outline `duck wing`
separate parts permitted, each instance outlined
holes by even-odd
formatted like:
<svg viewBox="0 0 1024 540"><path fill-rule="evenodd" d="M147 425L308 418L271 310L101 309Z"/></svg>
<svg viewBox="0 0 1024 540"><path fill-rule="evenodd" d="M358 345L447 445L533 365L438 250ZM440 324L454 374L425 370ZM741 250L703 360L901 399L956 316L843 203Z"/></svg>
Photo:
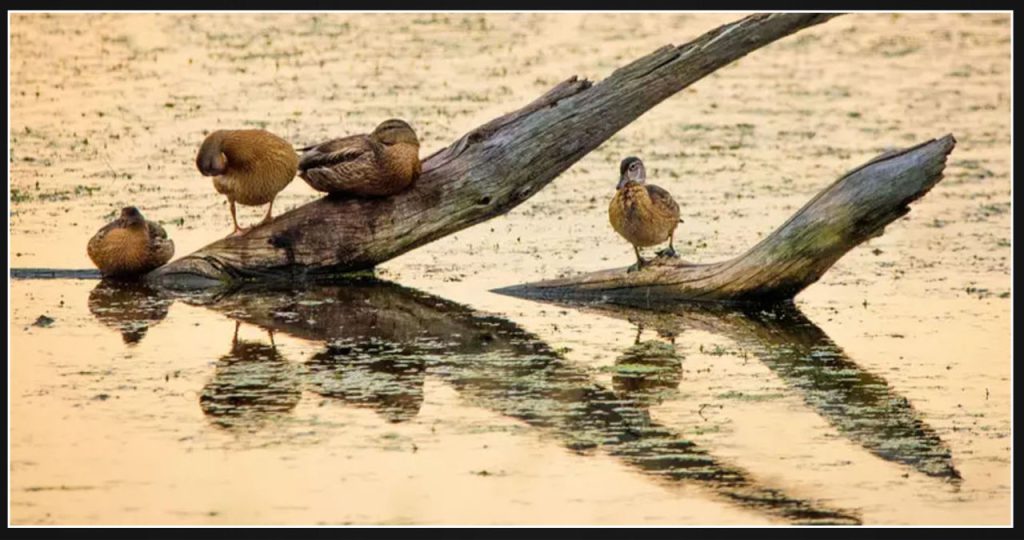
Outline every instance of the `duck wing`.
<svg viewBox="0 0 1024 540"><path fill-rule="evenodd" d="M671 216L678 220L680 212L679 206L668 192L659 186L647 184L646 187L652 202L659 212L666 215Z"/></svg>
<svg viewBox="0 0 1024 540"><path fill-rule="evenodd" d="M320 144L305 148L299 162L299 170L304 171L316 168L340 166L372 157L380 150L375 143L367 135L355 135L325 142Z"/></svg>
<svg viewBox="0 0 1024 540"><path fill-rule="evenodd" d="M345 192L360 195L369 195L375 193L375 186L380 183L383 173L381 165L381 157L384 151L383 145L367 135L355 135L326 142L312 148L303 154L299 162L299 176L315 189L328 193Z"/></svg>
<svg viewBox="0 0 1024 540"><path fill-rule="evenodd" d="M162 265L169 261L174 252L174 243L168 236L164 228L158 222L146 220L148 230L150 246L154 268Z"/></svg>
<svg viewBox="0 0 1024 540"><path fill-rule="evenodd" d="M122 226L120 220L115 220L104 226L96 232L87 245L87 252L91 255L95 252L100 249L105 238L109 232Z"/></svg>
<svg viewBox="0 0 1024 540"><path fill-rule="evenodd" d="M158 222L152 221L147 220L147 225L149 230L149 234L151 239L167 239L168 236L165 230Z"/></svg>

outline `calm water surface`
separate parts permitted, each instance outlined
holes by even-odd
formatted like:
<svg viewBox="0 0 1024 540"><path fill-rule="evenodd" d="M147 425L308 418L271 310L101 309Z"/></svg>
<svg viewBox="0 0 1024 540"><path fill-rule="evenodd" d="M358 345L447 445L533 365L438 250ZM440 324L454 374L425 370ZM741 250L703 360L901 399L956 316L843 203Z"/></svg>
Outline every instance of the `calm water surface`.
<svg viewBox="0 0 1024 540"><path fill-rule="evenodd" d="M222 290L186 297L91 280L13 280L10 284L10 501L14 524L263 524L294 523L763 524L767 523L1000 524L1010 523L1010 259L1009 15L849 14L773 44L708 77L640 118L511 213L381 264L376 277L298 290ZM11 22L11 261L15 267L87 268L87 239L125 203L164 223L182 256L230 232L228 209L192 162L205 130L257 125L302 144L371 127L384 117L412 118L428 154L494 116L519 107L573 73L599 80L619 65L667 43L681 43L738 15L73 15L19 15ZM950 132L958 138L942 181L881 236L852 251L789 306L733 311L693 306L646 308L543 304L490 293L495 287L632 263L632 251L607 225L606 212L623 155L643 156L654 182L674 193L686 219L676 242L684 258L707 262L732 256L758 241L835 178L890 146L908 146ZM298 180L285 189L274 208L282 212L318 197ZM245 209L241 222L257 221L263 209Z"/></svg>

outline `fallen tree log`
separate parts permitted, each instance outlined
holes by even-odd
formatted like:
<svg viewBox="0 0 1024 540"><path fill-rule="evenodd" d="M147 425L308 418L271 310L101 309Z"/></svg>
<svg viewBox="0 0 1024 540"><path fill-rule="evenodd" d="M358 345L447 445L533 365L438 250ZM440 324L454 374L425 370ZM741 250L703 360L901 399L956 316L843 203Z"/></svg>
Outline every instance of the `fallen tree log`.
<svg viewBox="0 0 1024 540"><path fill-rule="evenodd" d="M886 153L848 173L818 194L785 223L744 254L730 260L709 264L696 264L675 259L658 259L641 271L629 273L626 267L498 289L493 292L519 297L555 300L583 300L646 307L666 302L690 301L739 302L776 302L790 299L818 279L844 254L867 239L882 234L884 227L909 212L909 203L923 196L941 179L946 160L956 142L951 134L905 150Z"/></svg>
<svg viewBox="0 0 1024 540"><path fill-rule="evenodd" d="M365 200L330 196L311 202L241 236L222 239L150 273L146 281L163 288L197 288L244 280L310 280L368 269L422 245L508 212L544 187L566 169L652 107L719 68L782 37L833 18L839 14L787 13L754 15L716 29L682 46L667 46L620 69L596 85L573 76L522 109L490 121L423 161L422 174L409 191L387 199Z"/></svg>

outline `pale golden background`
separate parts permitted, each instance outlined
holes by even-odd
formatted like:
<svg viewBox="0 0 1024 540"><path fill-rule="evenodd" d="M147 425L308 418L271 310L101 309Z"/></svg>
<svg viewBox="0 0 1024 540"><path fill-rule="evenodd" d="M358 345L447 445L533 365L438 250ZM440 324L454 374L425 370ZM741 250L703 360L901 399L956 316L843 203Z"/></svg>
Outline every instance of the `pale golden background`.
<svg viewBox="0 0 1024 540"><path fill-rule="evenodd" d="M842 437L760 362L746 360L722 336L690 331L676 343L685 357L678 398L651 409L656 420L679 429L720 458L791 494L859 511L865 523L1006 524L1010 519L1010 18L1008 14L848 14L765 47L702 80L644 115L514 211L381 265L378 275L509 319L535 334L608 387L608 366L633 342L637 329L626 321L497 296L487 291L498 286L632 263L632 250L606 222L620 158L635 153L646 161L652 181L671 191L684 209L676 244L685 259L709 261L730 256L753 244L835 178L890 146L907 146L951 132L958 139L942 182L881 236L854 250L796 300L799 307L860 365L907 398L949 446L965 481L956 486L878 458ZM491 117L520 107L571 74L599 80L617 67L668 43L681 44L741 14L12 14L11 19L10 255L14 267L88 268L85 242L125 204L164 224L182 256L231 231L226 201L194 168L194 154L206 130L260 125L299 145L370 129L384 117L405 117L417 128L425 157ZM410 422L390 424L370 410L329 403L307 392L286 420L254 434L232 434L206 421L197 396L230 346L233 320L180 302L132 348L86 309L91 281L14 281L11 285L11 521L16 524L143 523L510 523L755 524L773 521L694 487L661 485L603 454L580 456L521 422L483 408L427 373L424 407ZM276 347L290 362L301 363L321 346L279 333ZM318 197L298 178L279 197L278 213ZM265 332L243 325L242 338L266 342ZM257 221L265 208L241 211L242 225ZM30 326L44 312L57 320L49 329Z"/></svg>

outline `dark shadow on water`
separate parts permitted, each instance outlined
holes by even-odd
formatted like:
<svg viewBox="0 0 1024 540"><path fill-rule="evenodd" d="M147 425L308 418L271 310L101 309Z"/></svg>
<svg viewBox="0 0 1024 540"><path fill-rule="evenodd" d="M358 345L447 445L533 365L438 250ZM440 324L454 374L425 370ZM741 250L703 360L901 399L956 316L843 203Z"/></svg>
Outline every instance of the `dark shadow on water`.
<svg viewBox="0 0 1024 540"><path fill-rule="evenodd" d="M140 282L120 282L102 279L89 293L88 308L95 318L104 325L121 333L124 343L130 346L138 344L144 337L148 329L162 321L167 315L173 299L164 295Z"/></svg>
<svg viewBox="0 0 1024 540"><path fill-rule="evenodd" d="M758 358L803 398L804 402L836 428L839 433L882 459L907 465L929 476L959 480L960 474L953 463L950 449L907 400L888 385L885 379L860 367L817 326L791 303L767 308L724 308L707 305L669 306L642 309L619 306L575 305L583 310L627 320L643 328L653 328L674 340L687 329L700 330L727 337Z"/></svg>
<svg viewBox="0 0 1024 540"><path fill-rule="evenodd" d="M304 366L302 386L327 397L374 408L388 421L405 421L416 415L423 400L423 379L427 375L443 379L472 403L520 420L551 434L570 450L583 455L603 450L660 482L700 486L738 505L792 523L860 524L858 513L832 508L824 503L792 497L781 490L763 485L743 469L719 460L675 429L653 422L646 407L677 383L681 373L675 351L656 347L624 354L613 390L595 383L588 370L567 361L547 344L506 319L477 313L466 307L422 292L370 278L335 285L296 290L243 289L187 299L246 323L326 345ZM219 365L214 380L223 380L215 395L232 395L230 378L220 376L238 361L231 360ZM273 395L297 396L289 382ZM271 382L248 375L237 378L249 384L254 380L269 387ZM277 360L264 352L266 365L276 365ZM280 410L295 406L287 396Z"/></svg>

